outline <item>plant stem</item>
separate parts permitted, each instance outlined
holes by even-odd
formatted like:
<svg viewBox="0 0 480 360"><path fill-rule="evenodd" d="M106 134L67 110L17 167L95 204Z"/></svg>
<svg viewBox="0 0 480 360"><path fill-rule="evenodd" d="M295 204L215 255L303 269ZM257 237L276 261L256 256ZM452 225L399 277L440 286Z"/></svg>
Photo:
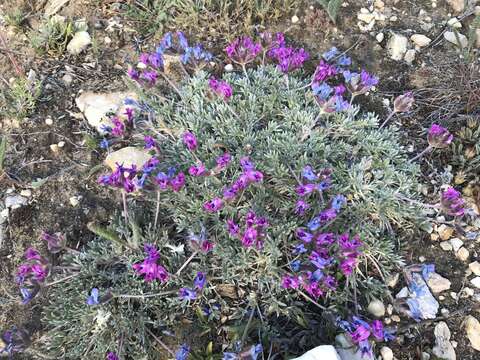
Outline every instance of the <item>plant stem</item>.
<svg viewBox="0 0 480 360"><path fill-rule="evenodd" d="M175 353L165 344L156 336L147 328L146 327L146 331L161 345L164 350L165 350L173 356L175 357Z"/></svg>
<svg viewBox="0 0 480 360"><path fill-rule="evenodd" d="M175 84L167 75L162 72L161 73L162 77L164 78L180 97L182 97L181 93L179 89Z"/></svg>
<svg viewBox="0 0 480 360"><path fill-rule="evenodd" d="M241 339L241 344L244 344L246 337L248 333L248 330L251 324L251 322L253 318L254 312L255 312L253 308L251 308L251 312L245 328Z"/></svg>
<svg viewBox="0 0 480 360"><path fill-rule="evenodd" d="M318 307L323 310L327 310L328 309L321 305L317 302L301 291L298 291L298 293L304 297L307 300L311 302Z"/></svg>
<svg viewBox="0 0 480 360"><path fill-rule="evenodd" d="M127 201L126 192L122 190L122 196L123 208L125 221L128 226L128 214Z"/></svg>
<svg viewBox="0 0 480 360"><path fill-rule="evenodd" d="M411 199L404 196L400 194L396 193L395 194L395 195L398 199L406 201L410 203L422 206L428 208L433 208L437 209L440 207L437 205L426 204L412 199Z"/></svg>
<svg viewBox="0 0 480 360"><path fill-rule="evenodd" d="M156 212L154 222L154 230L156 230L157 226L159 213L160 207L160 192L158 189L157 194Z"/></svg>
<svg viewBox="0 0 480 360"><path fill-rule="evenodd" d="M176 275L180 275L181 271L187 266L198 253L198 251L195 251L184 263L177 271L175 274Z"/></svg>
<svg viewBox="0 0 480 360"><path fill-rule="evenodd" d="M391 111L385 120L381 125L379 128L380 129L382 129L393 116L396 113L393 111Z"/></svg>
<svg viewBox="0 0 480 360"><path fill-rule="evenodd" d="M75 277L81 274L79 273L81 272L74 274L58 280L54 281L50 283L45 284L44 287L47 287L52 286L65 281Z"/></svg>
<svg viewBox="0 0 480 360"><path fill-rule="evenodd" d="M433 150L433 148L430 144L428 147L414 157L409 160L409 162L412 162L416 160L424 155L429 152Z"/></svg>
<svg viewBox="0 0 480 360"><path fill-rule="evenodd" d="M240 117L239 116L227 102L226 100L225 103L230 112L238 119L240 120Z"/></svg>
<svg viewBox="0 0 480 360"><path fill-rule="evenodd" d="M155 297L160 296L168 295L176 293L176 291L172 291L174 290L170 291L167 291L158 293L148 294L133 295L131 294L124 294L114 295L115 298L137 298L142 299Z"/></svg>
<svg viewBox="0 0 480 360"><path fill-rule="evenodd" d="M248 83L250 83L250 82L246 68L245 64L242 63L241 66Z"/></svg>

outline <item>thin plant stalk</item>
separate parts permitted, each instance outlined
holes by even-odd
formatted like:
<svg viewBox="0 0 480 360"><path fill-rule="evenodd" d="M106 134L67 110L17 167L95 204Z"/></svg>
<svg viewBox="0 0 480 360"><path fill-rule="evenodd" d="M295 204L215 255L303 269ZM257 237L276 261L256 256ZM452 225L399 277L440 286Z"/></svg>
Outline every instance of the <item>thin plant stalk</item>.
<svg viewBox="0 0 480 360"><path fill-rule="evenodd" d="M412 162L420 158L427 153L433 150L433 148L430 144L428 147L414 157L409 160L409 162Z"/></svg>
<svg viewBox="0 0 480 360"><path fill-rule="evenodd" d="M176 275L180 275L181 271L189 264L198 253L198 251L195 251L184 263L177 271L175 274Z"/></svg>
<svg viewBox="0 0 480 360"><path fill-rule="evenodd" d="M379 128L380 129L382 129L388 122L393 116L395 113L395 111L391 111L385 120L381 125Z"/></svg>
<svg viewBox="0 0 480 360"><path fill-rule="evenodd" d="M180 97L182 97L181 93L179 89L176 85L167 75L162 72L160 73L162 76L175 91Z"/></svg>
<svg viewBox="0 0 480 360"><path fill-rule="evenodd" d="M126 192L122 190L122 196L123 208L124 216L127 226L128 224L128 212L127 199Z"/></svg>
<svg viewBox="0 0 480 360"><path fill-rule="evenodd" d="M154 222L154 229L158 228L157 227L158 220L160 207L160 192L158 189L157 193L156 208L156 210Z"/></svg>
<svg viewBox="0 0 480 360"><path fill-rule="evenodd" d="M58 280L54 281L50 283L45 284L44 287L47 287L55 285L59 283L63 282L80 275L80 271L79 273L74 274Z"/></svg>
<svg viewBox="0 0 480 360"><path fill-rule="evenodd" d="M170 354L175 357L175 353L165 344L155 335L147 328L146 331L160 344L162 348L168 352Z"/></svg>
<svg viewBox="0 0 480 360"><path fill-rule="evenodd" d="M142 299L155 297L169 295L176 293L176 291L172 291L167 291L158 293L146 294L141 294L137 295L133 294L123 294L115 295L112 297L117 298L133 298Z"/></svg>

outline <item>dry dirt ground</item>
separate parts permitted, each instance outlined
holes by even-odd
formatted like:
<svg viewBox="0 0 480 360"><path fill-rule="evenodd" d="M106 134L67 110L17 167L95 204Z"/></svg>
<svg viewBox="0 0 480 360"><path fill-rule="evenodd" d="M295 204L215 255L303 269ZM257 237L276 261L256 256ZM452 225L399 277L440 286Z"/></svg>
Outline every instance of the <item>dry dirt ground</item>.
<svg viewBox="0 0 480 360"><path fill-rule="evenodd" d="M3 83L33 68L41 82L41 93L34 111L23 120L0 114L0 133L9 137L4 167L5 172L0 175L0 200L12 192L30 191L27 205L10 211L0 246L0 330L15 324L29 323L32 328L40 330L41 326L35 320L41 311L40 307L26 308L19 303L13 277L25 249L30 246L45 246L37 239L42 230L61 231L67 234L69 245L76 248L93 238L85 225L92 219L107 222L111 214L118 208L119 200L112 193L97 187L95 169L103 160L102 152L92 145L93 131L79 114L74 101L80 90L106 91L124 89L123 77L127 66L141 49L148 49L161 34L161 30L147 36L138 31L140 24L123 10L124 1L92 0L68 1L58 14L74 19L85 18L95 42L86 51L77 56L67 54L35 53L29 41L29 33L38 29L45 10L45 1L17 1L13 4L0 0L0 13L3 19L15 9L21 7L28 14L18 29L1 20L0 32L4 41L0 45L0 73ZM381 114L386 112L381 101L412 89L417 96L417 103L412 114L395 120L407 129L410 136L404 140L416 151L425 145L423 129L434 120L447 122L459 131L469 118L480 122L480 100L479 67L469 73L469 66L478 60L478 53L471 51L472 59L466 61L465 56L443 38L444 22L452 17L452 9L442 0L438 0L434 9L431 0L383 0L390 12L386 21L378 21L371 31L363 32L359 29L357 15L362 7L368 8L372 3L361 0L349 0L341 10L337 24L333 24L322 10L311 10L314 1L307 1L291 9L271 23L266 22L256 30L284 31L287 37L309 50L313 58L333 45L348 52L358 66L362 66L381 77L380 87L364 106ZM468 264L480 257L480 238L465 241L470 254L468 261L457 260L454 253L443 251L435 240L428 234L403 245L407 264L422 261L436 264L437 271L452 282L451 289L444 293L440 309L447 309L435 320L417 324L406 318L399 323L400 335L391 346L397 359L421 359L422 350L430 352L434 344L433 328L438 320L446 321L456 342L457 359L468 360L480 359L480 352L474 350L466 337L462 322L467 314L479 317L479 298L460 296L462 289L469 286L466 276ZM433 42L418 52L412 65L390 59L385 46L392 31L410 36L415 33L426 34ZM431 184L425 195L431 194L432 178L437 178L453 160L446 154L429 158L424 167L425 181ZM198 38L206 37L222 63L224 34L213 35L186 29L190 36ZM467 173L461 186L478 184L478 173ZM462 28L466 32L473 17L463 12ZM51 145L65 142L65 146L52 152ZM462 229L455 229L454 237L463 237ZM375 38L382 32L385 38L381 43ZM299 22L292 21L292 15L298 16ZM39 187L39 178L46 181ZM448 107L454 101L458 107ZM53 120L50 126L45 119ZM421 8L426 14L419 15ZM453 162L453 176L456 168Z"/></svg>

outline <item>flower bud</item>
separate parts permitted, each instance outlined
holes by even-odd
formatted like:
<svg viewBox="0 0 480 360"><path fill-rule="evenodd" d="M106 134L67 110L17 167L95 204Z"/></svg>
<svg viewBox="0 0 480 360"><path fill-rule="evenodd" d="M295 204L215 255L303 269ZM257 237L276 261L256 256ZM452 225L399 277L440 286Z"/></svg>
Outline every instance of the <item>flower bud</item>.
<svg viewBox="0 0 480 360"><path fill-rule="evenodd" d="M397 97L394 101L394 112L398 112L400 113L409 111L414 103L414 97L412 92L408 92L404 94Z"/></svg>
<svg viewBox="0 0 480 360"><path fill-rule="evenodd" d="M428 132L428 142L431 147L436 148L445 148L449 146L453 139L453 135L445 128L437 124L432 124Z"/></svg>

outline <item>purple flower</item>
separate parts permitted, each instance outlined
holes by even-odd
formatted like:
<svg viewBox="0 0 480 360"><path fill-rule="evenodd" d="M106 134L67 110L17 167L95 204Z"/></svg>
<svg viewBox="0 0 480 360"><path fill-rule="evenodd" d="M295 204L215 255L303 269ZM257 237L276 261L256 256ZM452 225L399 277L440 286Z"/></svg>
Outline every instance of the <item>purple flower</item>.
<svg viewBox="0 0 480 360"><path fill-rule="evenodd" d="M103 138L100 143L100 148L105 149L107 149L109 146L109 141L105 138Z"/></svg>
<svg viewBox="0 0 480 360"><path fill-rule="evenodd" d="M327 84L324 82L320 84L318 82L314 82L311 87L314 95L318 97L321 101L326 101L332 93L333 91L332 87Z"/></svg>
<svg viewBox="0 0 480 360"><path fill-rule="evenodd" d="M224 204L223 200L220 198L215 198L211 200L206 202L204 205L204 210L211 213L217 212L223 208Z"/></svg>
<svg viewBox="0 0 480 360"><path fill-rule="evenodd" d="M232 88L227 82L223 81L219 81L213 78L212 77L209 81L209 86L211 89L213 91L219 96L223 97L225 101L226 100L227 100L232 96L233 92Z"/></svg>
<svg viewBox="0 0 480 360"><path fill-rule="evenodd" d="M346 87L342 84L339 85L334 87L334 91L335 95L343 95L345 93L346 89Z"/></svg>
<svg viewBox="0 0 480 360"><path fill-rule="evenodd" d="M254 170L255 168L252 162L250 161L249 157L242 157L240 160L240 164L243 170L245 171Z"/></svg>
<svg viewBox="0 0 480 360"><path fill-rule="evenodd" d="M41 260L41 257L37 250L34 249L30 247L25 251L24 256L28 261L37 260Z"/></svg>
<svg viewBox="0 0 480 360"><path fill-rule="evenodd" d="M190 167L188 171L191 176L196 176L194 177L202 176L206 174L206 168L204 164L200 162L198 165L194 165Z"/></svg>
<svg viewBox="0 0 480 360"><path fill-rule="evenodd" d="M340 265L340 268L342 272L345 276L350 276L355 268L357 263L357 260L354 258L347 258L347 259L342 261Z"/></svg>
<svg viewBox="0 0 480 360"><path fill-rule="evenodd" d="M109 352L107 355L107 356L106 360L119 360L119 358L115 352Z"/></svg>
<svg viewBox="0 0 480 360"><path fill-rule="evenodd" d="M155 178L155 182L156 182L160 189L164 190L167 189L170 181L169 177L163 172L161 172L157 174Z"/></svg>
<svg viewBox="0 0 480 360"><path fill-rule="evenodd" d="M465 206L465 202L460 193L452 187L449 187L442 193L441 198L441 204L442 208L448 215L455 216L463 216L465 211L464 204Z"/></svg>
<svg viewBox="0 0 480 360"><path fill-rule="evenodd" d="M249 170L244 173L244 174L247 178L249 182L253 182L258 183L263 181L263 173L257 170Z"/></svg>
<svg viewBox="0 0 480 360"><path fill-rule="evenodd" d="M295 233L298 239L304 242L304 243L308 243L312 241L313 237L313 235L305 230L301 228L298 228Z"/></svg>
<svg viewBox="0 0 480 360"><path fill-rule="evenodd" d="M111 120L114 126L113 127L111 130L111 132L112 136L119 137L124 135L125 129L125 125L119 118L115 116Z"/></svg>
<svg viewBox="0 0 480 360"><path fill-rule="evenodd" d="M163 70L164 64L162 54L158 53L155 53L148 55L148 61L151 66L155 69L158 69Z"/></svg>
<svg viewBox="0 0 480 360"><path fill-rule="evenodd" d="M296 203L295 208L295 212L296 214L301 216L305 214L306 210L310 209L310 205L303 200L298 200Z"/></svg>
<svg viewBox="0 0 480 360"><path fill-rule="evenodd" d="M193 151L197 149L198 143L197 145L197 140L195 136L192 132L188 131L186 131L183 135L183 141L184 143L190 151Z"/></svg>
<svg viewBox="0 0 480 360"><path fill-rule="evenodd" d="M154 262L158 260L160 256L156 247L152 244L144 244L144 251L146 254L147 255L146 260L152 262Z"/></svg>
<svg viewBox="0 0 480 360"><path fill-rule="evenodd" d="M141 74L141 78L145 80L151 85L155 85L156 82L158 78L158 73L155 71L145 71Z"/></svg>
<svg viewBox="0 0 480 360"><path fill-rule="evenodd" d="M100 304L99 299L99 292L98 288L92 288L90 295L87 298L86 303L91 306Z"/></svg>
<svg viewBox="0 0 480 360"><path fill-rule="evenodd" d="M313 265L315 265L316 268L321 270L330 265L333 261L333 259L329 257L325 258L315 251L312 251L311 255L310 255L309 259Z"/></svg>
<svg viewBox="0 0 480 360"><path fill-rule="evenodd" d="M329 275L328 275L323 278L323 283L325 286L327 288L333 291L335 291L338 285L338 283L336 279L333 276Z"/></svg>
<svg viewBox="0 0 480 360"><path fill-rule="evenodd" d="M300 281L299 281L298 277L296 277L288 275L284 275L282 279L281 286L286 289L297 289L299 286Z"/></svg>
<svg viewBox="0 0 480 360"><path fill-rule="evenodd" d="M357 344L358 344L363 341L368 339L370 335L370 330L362 325L359 326L358 325L354 332L350 333L351 338L354 343Z"/></svg>
<svg viewBox="0 0 480 360"><path fill-rule="evenodd" d="M175 177L171 179L170 184L173 191L176 192L180 191L183 186L184 186L185 182L185 176L183 172L179 172Z"/></svg>
<svg viewBox="0 0 480 360"><path fill-rule="evenodd" d="M229 44L225 50L229 58L233 61L244 65L254 60L256 56L260 53L261 49L261 43L254 43L250 37L245 36L240 38L235 39L233 42Z"/></svg>
<svg viewBox="0 0 480 360"><path fill-rule="evenodd" d="M341 195L336 195L332 200L331 206L334 210L338 212L346 203L346 199L345 196Z"/></svg>
<svg viewBox="0 0 480 360"><path fill-rule="evenodd" d="M129 68L127 72L127 74L131 79L136 81L139 80L140 76L139 72L135 69L133 68Z"/></svg>
<svg viewBox="0 0 480 360"><path fill-rule="evenodd" d="M180 288L179 291L179 298L183 300L192 301L190 300L195 300L197 295L195 291L195 290L187 288Z"/></svg>
<svg viewBox="0 0 480 360"><path fill-rule="evenodd" d="M410 110L414 103L414 98L413 93L410 91L406 93L397 97L394 101L394 112L407 112Z"/></svg>
<svg viewBox="0 0 480 360"><path fill-rule="evenodd" d="M158 251L154 246L149 244L145 244L144 249L146 256L143 262L132 266L135 271L140 275L144 276L145 281L151 282L157 279L161 281L162 283L168 281L168 273L164 267L156 263L159 257Z"/></svg>
<svg viewBox="0 0 480 360"><path fill-rule="evenodd" d="M141 53L139 57L139 62L147 66L149 65L149 54L147 53Z"/></svg>
<svg viewBox="0 0 480 360"><path fill-rule="evenodd" d="M302 243L300 243L295 246L293 250L293 254L301 254L307 252L307 251L304 244Z"/></svg>
<svg viewBox="0 0 480 360"><path fill-rule="evenodd" d="M300 196L305 196L311 193L317 188L316 185L317 184L301 184L303 185L298 185L296 188L296 193Z"/></svg>
<svg viewBox="0 0 480 360"><path fill-rule="evenodd" d="M32 284L28 284L28 287L20 287L20 293L22 297L22 304L26 304L30 302L39 292L40 291L40 287L38 283L34 282L30 283ZM1 350L0 353L1 355Z"/></svg>
<svg viewBox="0 0 480 360"><path fill-rule="evenodd" d="M362 357L369 357L369 358L373 356L372 349L372 347L369 341L367 340L366 340L359 342L359 344L358 344L361 354Z"/></svg>
<svg viewBox="0 0 480 360"><path fill-rule="evenodd" d="M156 147L156 143L153 137L148 135L146 135L145 137L144 135L144 140L145 144L144 148L147 149L151 149Z"/></svg>
<svg viewBox="0 0 480 360"><path fill-rule="evenodd" d="M314 81L317 82L322 82L328 79L337 74L337 71L335 67L329 64L322 60L321 60L315 71L314 76Z"/></svg>
<svg viewBox="0 0 480 360"><path fill-rule="evenodd" d="M337 65L340 66L345 66L343 67L349 66L353 63L352 62L351 58L345 55L342 55L337 61Z"/></svg>
<svg viewBox="0 0 480 360"><path fill-rule="evenodd" d="M227 152L226 152L220 156L216 159L217 169L219 171L224 169L227 167L231 160L231 155Z"/></svg>
<svg viewBox="0 0 480 360"><path fill-rule="evenodd" d="M335 240L335 238L333 233L321 233L316 235L315 239L317 247L328 246L333 244Z"/></svg>
<svg viewBox="0 0 480 360"><path fill-rule="evenodd" d="M202 272L197 272L197 274L194 280L194 287L199 290L202 290L204 287L206 283L206 279L207 281L205 274Z"/></svg>
<svg viewBox="0 0 480 360"><path fill-rule="evenodd" d="M50 253L54 254L59 252L65 247L65 243L66 241L65 236L61 233L50 234L44 231L42 231L40 238L44 241L48 242L47 243L47 247Z"/></svg>
<svg viewBox="0 0 480 360"><path fill-rule="evenodd" d="M233 220L229 219L227 221L227 226L229 233L233 236L238 236L240 232L240 228Z"/></svg>
<svg viewBox="0 0 480 360"><path fill-rule="evenodd" d="M256 228L252 227L248 227L242 237L241 241L243 245L243 246L248 247L252 246L257 240L258 236L258 232Z"/></svg>
<svg viewBox="0 0 480 360"><path fill-rule="evenodd" d="M257 344L252 346L249 352L249 354L252 360L257 360L258 356L263 352L263 348L261 344Z"/></svg>
<svg viewBox="0 0 480 360"><path fill-rule="evenodd" d="M336 95L338 96L335 96L335 111L338 112L342 112L348 110L350 107L350 103L341 96L340 95Z"/></svg>
<svg viewBox="0 0 480 360"><path fill-rule="evenodd" d="M299 271L301 264L300 260L295 260L291 262L290 261L290 266L292 270L293 271L295 272Z"/></svg>
<svg viewBox="0 0 480 360"><path fill-rule="evenodd" d="M380 341L384 341L384 334L383 323L379 320L374 320L371 325L372 333L376 340Z"/></svg>
<svg viewBox="0 0 480 360"><path fill-rule="evenodd" d="M448 147L451 143L453 139L453 135L445 128L437 124L432 124L428 132L428 142L431 147L438 148L444 148Z"/></svg>
<svg viewBox="0 0 480 360"><path fill-rule="evenodd" d="M183 344L177 351L175 354L175 360L185 360L189 357L190 351L190 347L185 344Z"/></svg>
<svg viewBox="0 0 480 360"><path fill-rule="evenodd" d="M281 46L283 47L273 48L269 53L269 56L276 60L279 69L285 74L289 72L293 71L302 67L305 61L309 60L309 54L303 48L297 49L290 47Z"/></svg>
<svg viewBox="0 0 480 360"><path fill-rule="evenodd" d="M367 71L363 70L362 69L360 76L361 82L364 87L369 89L364 92L366 92L367 91L374 86L375 86L378 84L379 80L378 78L368 73Z"/></svg>

